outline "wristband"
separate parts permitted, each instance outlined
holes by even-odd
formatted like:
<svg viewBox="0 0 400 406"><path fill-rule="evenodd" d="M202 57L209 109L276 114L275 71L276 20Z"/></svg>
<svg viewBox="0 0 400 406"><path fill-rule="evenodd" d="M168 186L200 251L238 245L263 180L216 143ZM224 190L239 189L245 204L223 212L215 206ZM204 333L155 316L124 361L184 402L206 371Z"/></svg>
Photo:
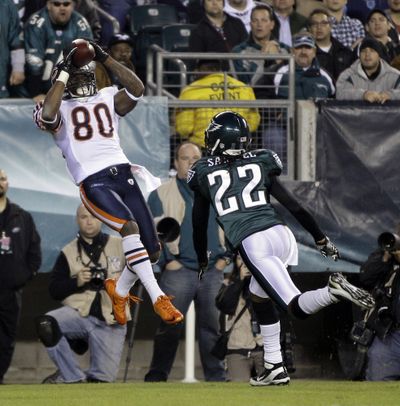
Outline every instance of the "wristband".
<svg viewBox="0 0 400 406"><path fill-rule="evenodd" d="M138 101L143 98L143 95L142 95L138 97L137 97L133 95L125 88L126 89L124 89L129 98L130 98L135 101Z"/></svg>
<svg viewBox="0 0 400 406"><path fill-rule="evenodd" d="M66 87L69 77L69 73L65 71L61 71L56 80L62 82Z"/></svg>

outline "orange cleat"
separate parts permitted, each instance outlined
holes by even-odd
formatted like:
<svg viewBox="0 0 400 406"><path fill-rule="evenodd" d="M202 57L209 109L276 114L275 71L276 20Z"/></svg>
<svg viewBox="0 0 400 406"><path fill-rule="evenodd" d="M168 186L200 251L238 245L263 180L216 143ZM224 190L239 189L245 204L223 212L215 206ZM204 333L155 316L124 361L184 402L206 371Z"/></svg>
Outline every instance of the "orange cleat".
<svg viewBox="0 0 400 406"><path fill-rule="evenodd" d="M157 313L165 323L170 324L176 324L182 321L184 318L183 314L177 309L175 307L171 302L172 296L162 295L164 296L159 296L153 306L155 313Z"/></svg>
<svg viewBox="0 0 400 406"><path fill-rule="evenodd" d="M124 297L119 296L116 292L116 279L106 279L104 283L106 292L107 292L112 302L112 305L114 317L119 324L123 325L127 323L126 308L126 304L130 304L137 303L141 301L141 299L137 297L130 294Z"/></svg>

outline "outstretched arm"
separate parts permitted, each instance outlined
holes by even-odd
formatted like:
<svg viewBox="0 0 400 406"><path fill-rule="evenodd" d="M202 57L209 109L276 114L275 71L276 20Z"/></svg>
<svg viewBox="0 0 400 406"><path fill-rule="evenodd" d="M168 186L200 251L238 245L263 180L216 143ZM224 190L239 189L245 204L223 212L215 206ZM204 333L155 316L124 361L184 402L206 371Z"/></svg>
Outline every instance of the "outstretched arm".
<svg viewBox="0 0 400 406"><path fill-rule="evenodd" d="M297 201L279 181L275 176L271 176L271 182L272 184L270 190L271 195L277 199L297 220L313 237L317 246L317 247L323 256L330 256L336 261L339 257L339 253L336 247L331 243L329 239L320 229L313 216L298 203Z"/></svg>
<svg viewBox="0 0 400 406"><path fill-rule="evenodd" d="M199 265L200 269L207 269L208 262L207 245L208 244L207 237L207 232L209 213L209 209L210 209L208 200L204 197L198 191L194 191L194 202L192 215L193 233L193 237L194 247L196 252Z"/></svg>
<svg viewBox="0 0 400 406"><path fill-rule="evenodd" d="M97 44L93 41L89 40L90 44L95 48L95 60L101 62L109 71L113 73L124 88L122 89L115 95L114 102L116 112L122 117L132 110L136 106L137 102L142 96L144 92L144 85L137 75L132 71L114 59Z"/></svg>
<svg viewBox="0 0 400 406"><path fill-rule="evenodd" d="M69 71L72 64L71 60L76 48L73 48L58 67L57 78L48 92L44 100L41 116L41 121L47 129L51 131L56 129L59 124L60 120L59 110L61 105L62 98L69 78Z"/></svg>

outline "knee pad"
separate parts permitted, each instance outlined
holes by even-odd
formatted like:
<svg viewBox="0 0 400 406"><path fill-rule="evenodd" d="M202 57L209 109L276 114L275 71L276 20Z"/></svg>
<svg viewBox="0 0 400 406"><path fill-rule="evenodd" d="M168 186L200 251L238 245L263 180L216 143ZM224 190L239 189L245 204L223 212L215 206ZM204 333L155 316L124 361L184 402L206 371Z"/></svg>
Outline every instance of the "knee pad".
<svg viewBox="0 0 400 406"><path fill-rule="evenodd" d="M252 300L251 304L256 315L258 323L261 325L268 325L277 323L279 320L279 314L275 305L270 298L261 302L257 301L257 302Z"/></svg>
<svg viewBox="0 0 400 406"><path fill-rule="evenodd" d="M52 347L56 345L60 340L62 336L62 333L60 329L59 325L57 321L54 317L47 315L39 316L35 319L36 330L39 338L43 344L47 347Z"/></svg>

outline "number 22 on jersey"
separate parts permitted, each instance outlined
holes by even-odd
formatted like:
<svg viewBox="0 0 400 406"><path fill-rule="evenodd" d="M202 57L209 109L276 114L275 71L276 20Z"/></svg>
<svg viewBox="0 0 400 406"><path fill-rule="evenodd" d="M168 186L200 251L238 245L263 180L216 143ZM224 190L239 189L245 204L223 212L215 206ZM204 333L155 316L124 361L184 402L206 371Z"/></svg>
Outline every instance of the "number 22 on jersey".
<svg viewBox="0 0 400 406"><path fill-rule="evenodd" d="M226 169L217 170L207 175L208 181L211 187L217 184L220 184L214 196L215 207L220 217L232 212L239 211L242 206L245 209L267 204L264 190L257 190L258 186L261 186L262 182L262 177L261 170L259 165L250 163L245 165L231 168L233 172L235 170L239 179L248 179L244 186L240 188L234 196L226 197L227 192L232 192L234 184L234 178L232 173Z"/></svg>

